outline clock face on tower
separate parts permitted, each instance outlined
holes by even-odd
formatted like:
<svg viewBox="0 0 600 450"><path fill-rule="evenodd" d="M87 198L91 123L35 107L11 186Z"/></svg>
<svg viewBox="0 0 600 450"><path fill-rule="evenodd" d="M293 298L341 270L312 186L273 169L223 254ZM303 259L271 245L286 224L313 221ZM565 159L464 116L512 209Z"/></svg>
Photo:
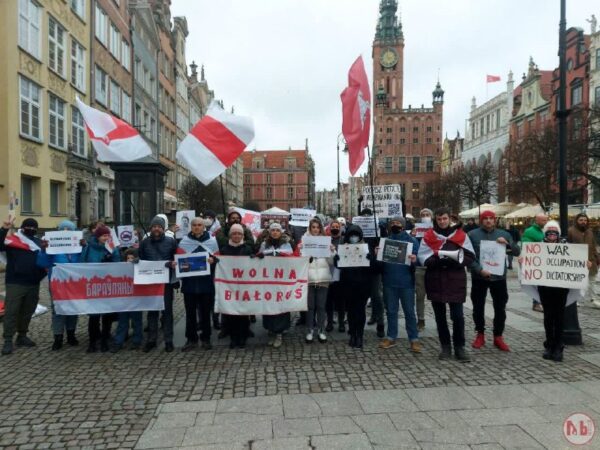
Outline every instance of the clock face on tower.
<svg viewBox="0 0 600 450"><path fill-rule="evenodd" d="M394 66L398 61L398 56L396 51L392 48L386 48L381 55L380 60L382 66L386 68L390 68Z"/></svg>

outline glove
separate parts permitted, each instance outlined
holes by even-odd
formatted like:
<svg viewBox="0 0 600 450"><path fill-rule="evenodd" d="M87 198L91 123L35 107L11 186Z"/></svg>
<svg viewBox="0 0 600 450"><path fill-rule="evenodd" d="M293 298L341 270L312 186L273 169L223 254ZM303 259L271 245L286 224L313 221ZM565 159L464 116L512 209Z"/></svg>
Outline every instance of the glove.
<svg viewBox="0 0 600 450"><path fill-rule="evenodd" d="M264 253L258 253L257 256L259 259L263 259L265 257Z"/></svg>
<svg viewBox="0 0 600 450"><path fill-rule="evenodd" d="M309 258L309 263L312 263L314 259L312 256Z"/></svg>

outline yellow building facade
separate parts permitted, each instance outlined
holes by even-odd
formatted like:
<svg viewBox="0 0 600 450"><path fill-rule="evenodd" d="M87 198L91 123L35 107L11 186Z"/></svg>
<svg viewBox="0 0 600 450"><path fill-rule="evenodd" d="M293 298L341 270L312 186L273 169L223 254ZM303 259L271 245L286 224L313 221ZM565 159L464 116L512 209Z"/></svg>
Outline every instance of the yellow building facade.
<svg viewBox="0 0 600 450"><path fill-rule="evenodd" d="M0 216L3 220L10 214L16 217L17 226L25 217L34 217L42 228L54 228L61 221L74 215L75 203L79 202L68 174L71 165L78 160L93 173L93 160L82 117L74 105L76 96L89 105L90 83L90 0L2 0L0 4L0 34L3 44L0 50Z"/></svg>

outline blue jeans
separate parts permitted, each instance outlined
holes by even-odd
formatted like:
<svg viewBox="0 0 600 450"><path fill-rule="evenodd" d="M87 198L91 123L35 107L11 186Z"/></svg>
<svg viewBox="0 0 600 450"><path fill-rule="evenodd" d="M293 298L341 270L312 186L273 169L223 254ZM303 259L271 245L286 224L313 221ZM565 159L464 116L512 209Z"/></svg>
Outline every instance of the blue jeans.
<svg viewBox="0 0 600 450"><path fill-rule="evenodd" d="M142 311L134 311L132 312L120 312L118 315L118 324L114 340L115 344L121 346L123 345L126 336L129 329L129 322L131 318L133 325L134 332L132 341L134 345L141 345L143 338L143 326Z"/></svg>
<svg viewBox="0 0 600 450"><path fill-rule="evenodd" d="M388 325L387 332L387 338L394 340L398 338L398 319L399 303L401 304L405 319L406 331L410 342L418 340L417 321L415 311L415 288L401 288L389 287L384 285L383 291L387 312L387 321Z"/></svg>

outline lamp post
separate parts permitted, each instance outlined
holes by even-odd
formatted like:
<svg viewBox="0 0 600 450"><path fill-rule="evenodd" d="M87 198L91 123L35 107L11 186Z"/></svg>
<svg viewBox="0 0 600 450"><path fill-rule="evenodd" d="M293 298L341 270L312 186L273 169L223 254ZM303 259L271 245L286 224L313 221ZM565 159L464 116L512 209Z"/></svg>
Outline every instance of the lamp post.
<svg viewBox="0 0 600 450"><path fill-rule="evenodd" d="M340 141L342 141L346 147L347 145L342 133L340 132L337 138L337 216L340 217L341 215L341 210L340 189Z"/></svg>
<svg viewBox="0 0 600 450"><path fill-rule="evenodd" d="M559 40L559 102L556 114L558 121L559 177L559 209L560 225L563 237L566 237L568 226L568 192L566 163L567 155L567 118L570 112L566 106L566 0L560 0L560 7ZM582 335L578 320L577 303L575 302L565 308L564 323L564 343L568 345L582 345Z"/></svg>

